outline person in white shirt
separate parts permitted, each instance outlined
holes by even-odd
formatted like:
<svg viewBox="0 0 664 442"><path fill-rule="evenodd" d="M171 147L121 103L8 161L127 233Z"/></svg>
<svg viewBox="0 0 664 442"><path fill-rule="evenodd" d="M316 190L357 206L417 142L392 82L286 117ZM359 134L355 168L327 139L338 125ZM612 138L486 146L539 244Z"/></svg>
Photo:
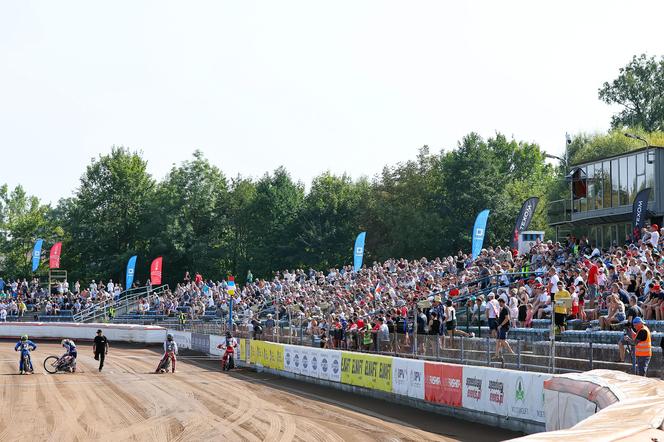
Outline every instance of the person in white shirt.
<svg viewBox="0 0 664 442"><path fill-rule="evenodd" d="M109 293L113 293L114 289L114 284L112 280L113 279L109 280L109 281L107 285L107 290Z"/></svg>
<svg viewBox="0 0 664 442"><path fill-rule="evenodd" d="M649 242L650 240L650 242L654 248L658 248L658 246L660 235L658 226L654 223L651 228L651 232Z"/></svg>
<svg viewBox="0 0 664 442"><path fill-rule="evenodd" d="M7 312L5 308L1 308L3 309L0 309L0 321L2 322L6 322L7 314Z"/></svg>
<svg viewBox="0 0 664 442"><path fill-rule="evenodd" d="M493 292L488 294L488 301L486 305L486 315L487 317L491 335L494 339L497 335L497 318L500 311L500 307L498 302L495 298L495 294Z"/></svg>

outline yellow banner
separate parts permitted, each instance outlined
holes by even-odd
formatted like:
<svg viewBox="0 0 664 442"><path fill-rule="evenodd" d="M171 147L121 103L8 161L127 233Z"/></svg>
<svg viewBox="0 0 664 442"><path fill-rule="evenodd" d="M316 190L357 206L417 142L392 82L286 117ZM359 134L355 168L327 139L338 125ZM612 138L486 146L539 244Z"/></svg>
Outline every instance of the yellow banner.
<svg viewBox="0 0 664 442"><path fill-rule="evenodd" d="M392 392L392 358L390 357L348 352L342 352L341 371L341 382L351 385L388 392Z"/></svg>
<svg viewBox="0 0 664 442"><path fill-rule="evenodd" d="M253 364L259 364L265 367L280 370L284 370L284 347L280 344L255 340L250 340L250 362Z"/></svg>

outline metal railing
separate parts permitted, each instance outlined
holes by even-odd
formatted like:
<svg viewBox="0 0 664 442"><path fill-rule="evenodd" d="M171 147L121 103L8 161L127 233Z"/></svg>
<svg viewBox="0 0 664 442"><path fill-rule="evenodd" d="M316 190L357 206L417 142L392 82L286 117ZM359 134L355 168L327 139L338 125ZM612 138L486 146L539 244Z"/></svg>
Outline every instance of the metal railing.
<svg viewBox="0 0 664 442"><path fill-rule="evenodd" d="M157 295L165 292L170 289L168 285L163 285L155 288L147 286L135 288L122 292L118 300L113 300L104 304L96 304L73 315L74 322L91 322L102 319L106 320L110 317L109 312L110 307L115 309L115 315L128 314L131 309L136 307L140 299L150 295Z"/></svg>

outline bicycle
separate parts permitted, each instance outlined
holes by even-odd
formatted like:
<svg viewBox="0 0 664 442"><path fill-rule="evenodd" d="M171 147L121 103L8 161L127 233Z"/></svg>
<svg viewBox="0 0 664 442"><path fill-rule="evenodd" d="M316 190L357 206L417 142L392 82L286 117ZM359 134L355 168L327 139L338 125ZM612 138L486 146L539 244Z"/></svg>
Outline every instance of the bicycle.
<svg viewBox="0 0 664 442"><path fill-rule="evenodd" d="M51 374L55 374L59 372L73 372L74 367L72 358L67 355L59 357L59 356L52 355L47 357L44 361L44 368L47 373Z"/></svg>

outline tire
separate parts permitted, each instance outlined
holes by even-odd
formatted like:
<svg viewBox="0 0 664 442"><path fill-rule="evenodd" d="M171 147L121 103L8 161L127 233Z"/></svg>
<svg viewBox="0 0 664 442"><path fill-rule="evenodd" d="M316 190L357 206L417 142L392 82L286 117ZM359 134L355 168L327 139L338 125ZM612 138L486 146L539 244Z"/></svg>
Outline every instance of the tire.
<svg viewBox="0 0 664 442"><path fill-rule="evenodd" d="M28 367L31 367L30 361L30 356L26 355L23 358L23 366L24 372L34 372L34 370L32 370Z"/></svg>
<svg viewBox="0 0 664 442"><path fill-rule="evenodd" d="M49 356L44 360L44 364L43 364L45 371L51 374L54 374L58 372L58 368L54 364L60 359L56 356Z"/></svg>

